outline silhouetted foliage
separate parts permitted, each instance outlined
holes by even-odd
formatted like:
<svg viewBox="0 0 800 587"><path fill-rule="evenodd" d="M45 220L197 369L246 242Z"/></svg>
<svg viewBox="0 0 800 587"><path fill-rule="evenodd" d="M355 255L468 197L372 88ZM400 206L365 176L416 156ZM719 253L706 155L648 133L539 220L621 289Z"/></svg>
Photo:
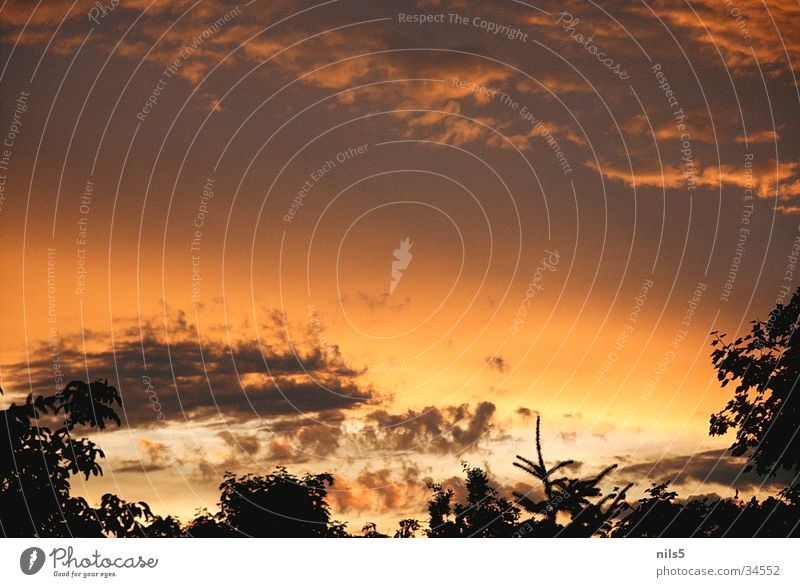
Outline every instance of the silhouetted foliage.
<svg viewBox="0 0 800 587"><path fill-rule="evenodd" d="M747 504L737 497L711 500L707 497L695 498L684 501L678 499L677 493L668 489L669 483L654 484L646 492L647 496L642 498L629 514L617 522L610 535L620 537L794 537L799 536L800 510L797 501L781 492L778 497L769 497L760 503L754 496Z"/></svg>
<svg viewBox="0 0 800 587"><path fill-rule="evenodd" d="M400 520L398 529L393 536L396 538L412 538L416 537L416 533L419 531L420 527L418 520L409 518Z"/></svg>
<svg viewBox="0 0 800 587"><path fill-rule="evenodd" d="M346 537L345 525L331 520L329 506L326 500L327 490L334 482L333 476L327 473L313 475L307 474L301 478L294 476L283 467L278 467L274 472L263 476L249 474L239 477L227 472L220 487L221 493L218 513L213 516L204 511L188 525L188 533L195 537L211 537L235 535L257 537Z"/></svg>
<svg viewBox="0 0 800 587"><path fill-rule="evenodd" d="M507 499L499 496L497 490L490 485L488 475L484 470L462 463L466 478L467 504L452 503L454 493L452 489L445 490L440 484L428 484L435 493L428 503L429 519L429 528L426 533L430 537L508 537L514 534L516 523L520 515L519 508Z"/></svg>
<svg viewBox="0 0 800 587"><path fill-rule="evenodd" d="M179 521L171 516L163 518L152 513L149 506L144 502L129 503L112 494L104 494L101 499L101 506L95 510L98 518L106 534L120 538L125 537L181 537L183 533ZM146 526L141 522L149 522Z"/></svg>
<svg viewBox="0 0 800 587"><path fill-rule="evenodd" d="M711 344L716 347L711 356L722 386L735 383L734 395L722 411L710 417L710 435L722 435L731 430L736 430L736 440L730 449L734 456L747 455L749 463L762 475L774 475L779 468L800 472L800 387L800 333L797 328L800 315L800 289L798 289L787 306L779 304L771 312L767 322L753 321L750 333L730 343L724 342L725 335L714 332L717 337Z"/></svg>
<svg viewBox="0 0 800 587"><path fill-rule="evenodd" d="M105 495L98 509L91 508L84 498L70 495L70 476L81 474L87 478L103 474L98 460L105 456L95 443L85 438L75 438L73 432L78 428L103 430L108 422L121 423L113 408L114 404L122 405L117 390L106 382L98 380L89 384L79 381L70 382L60 393L49 396L28 396L22 405L12 404L0 413L0 531L7 537L39 536L43 537L96 536L136 528L129 520L150 512L139 505L132 512L112 495Z"/></svg>
<svg viewBox="0 0 800 587"><path fill-rule="evenodd" d="M542 483L545 500L535 501L528 495L514 492L519 502L534 517L524 525L526 536L581 536L606 535L610 532L612 521L628 506L625 502L626 492L631 488L630 484L623 488L615 487L605 497L598 486L618 465L610 465L594 476L586 479L570 478L564 475L554 476L556 472L568 469L575 461L562 461L548 468L543 457L541 442L540 417L536 418L536 444L537 460L533 461L518 455L514 465L530 474ZM564 514L567 522L563 525L558 522L559 513Z"/></svg>
<svg viewBox="0 0 800 587"><path fill-rule="evenodd" d="M187 524L186 531L187 536L198 538L215 538L234 537L238 535L235 530L224 524L218 516L212 515L206 508L202 508L197 511L196 517Z"/></svg>
<svg viewBox="0 0 800 587"><path fill-rule="evenodd" d="M163 517L155 515L148 526L142 527L141 531L144 536L150 538L174 538L185 537L186 534L178 519L172 516Z"/></svg>
<svg viewBox="0 0 800 587"><path fill-rule="evenodd" d="M703 503L696 500L691 504L679 504L674 501L678 494L668 490L669 482L654 484L646 490L647 496L638 500L638 505L623 519L618 522L612 532L612 536L647 537L681 537L690 536L699 525L702 513L697 507L701 506L705 512Z"/></svg>
<svg viewBox="0 0 800 587"><path fill-rule="evenodd" d="M388 538L389 536L378 531L375 523L370 522L366 524L362 527L362 537L367 538Z"/></svg>

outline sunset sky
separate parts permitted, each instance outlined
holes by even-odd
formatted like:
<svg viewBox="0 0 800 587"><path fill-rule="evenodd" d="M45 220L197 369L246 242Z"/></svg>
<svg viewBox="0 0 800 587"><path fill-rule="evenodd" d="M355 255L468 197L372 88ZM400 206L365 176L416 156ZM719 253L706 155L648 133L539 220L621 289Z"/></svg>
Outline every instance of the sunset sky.
<svg viewBox="0 0 800 587"><path fill-rule="evenodd" d="M214 509L223 472L266 473L281 463L297 473L331 471L333 515L356 530L370 520L386 531L401 517L424 517L427 481L442 481L460 491L461 461L488 467L503 492L529 488L531 480L511 465L515 454L532 455L535 415L541 413L545 456L576 459L580 475L619 462L608 483L636 482L635 496L653 481L674 477L681 495L759 493L763 480L739 473L741 463L721 453L732 439L707 437L709 416L728 401L709 361L711 331L741 334L800 285L800 88L800 8L796 2L736 0L561 2L371 1L195 0L5 1L0 6L0 301L0 377L3 405L32 393L51 393L68 380L106 378L123 394L123 426L94 436L108 454L103 477L73 484L93 501L108 490L187 520L199 506Z"/></svg>

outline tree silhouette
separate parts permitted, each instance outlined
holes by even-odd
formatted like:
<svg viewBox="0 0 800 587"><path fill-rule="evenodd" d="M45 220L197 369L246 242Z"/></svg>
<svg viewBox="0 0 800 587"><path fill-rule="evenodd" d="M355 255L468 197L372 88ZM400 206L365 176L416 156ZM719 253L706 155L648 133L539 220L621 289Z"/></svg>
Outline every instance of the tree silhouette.
<svg viewBox="0 0 800 587"><path fill-rule="evenodd" d="M155 515L150 524L141 528L141 533L148 538L172 538L185 537L186 534L178 519L172 516L163 517Z"/></svg>
<svg viewBox="0 0 800 587"><path fill-rule="evenodd" d="M418 532L420 528L419 522L415 519L408 518L400 520L398 530L394 533L394 538L412 538L416 537L416 532Z"/></svg>
<svg viewBox="0 0 800 587"><path fill-rule="evenodd" d="M71 476L82 473L86 478L103 475L100 461L106 454L90 439L74 437L77 430L103 430L109 421L121 425L113 406L122 404L117 390L106 381L97 380L89 384L79 381L70 382L62 392L49 396L28 396L22 405L14 403L0 413L0 533L7 537L92 537L113 536L117 537L240 536L347 536L345 525L331 520L326 489L334 484L333 477L327 473L297 477L280 467L267 476L225 474L221 485L220 512L214 516L202 509L184 530L176 518L155 516L145 502L128 502L112 494L104 494L98 507L92 508L83 497L71 496Z"/></svg>
<svg viewBox="0 0 800 587"><path fill-rule="evenodd" d="M278 467L270 474L261 476L250 474L239 477L229 472L225 473L220 488L219 512L213 516L204 510L188 525L187 532L195 537L210 537L234 535L257 537L333 537L346 536L345 525L331 520L329 506L326 500L327 490L334 482L333 476L327 473L313 475L307 474L300 478L288 472L285 467Z"/></svg>
<svg viewBox="0 0 800 587"><path fill-rule="evenodd" d="M796 493L785 489L776 497L768 497L760 502L754 497L746 504L737 495L732 498L711 499L706 497L679 500L677 492L669 490L669 481L659 484L653 483L629 514L617 521L611 532L611 536L644 538L653 537L677 538L684 537L797 537L800 531L800 502Z"/></svg>
<svg viewBox="0 0 800 587"><path fill-rule="evenodd" d="M362 529L362 537L367 538L388 538L388 535L382 533L378 531L375 523L369 522L364 525Z"/></svg>
<svg viewBox="0 0 800 587"><path fill-rule="evenodd" d="M612 520L626 508L625 497L632 484L621 489L616 487L607 495L602 497L602 491L597 485L617 467L616 463L605 468L595 476L587 479L570 478L566 476L555 476L556 473L574 464L573 460L562 461L548 468L543 457L541 442L540 417L536 418L536 461L517 455L518 461L514 465L535 477L542 484L545 499L537 502L532 500L529 495L513 492L519 503L535 517L527 524L534 531L527 534L550 536L560 534L568 536L592 536L599 532L606 533L610 531ZM560 511L568 515L569 519L566 527L560 525L557 518Z"/></svg>
<svg viewBox="0 0 800 587"><path fill-rule="evenodd" d="M234 537L238 535L236 531L228 526L220 519L222 517L213 515L205 508L200 508L193 519L186 525L186 534L188 537L201 538L217 538Z"/></svg>
<svg viewBox="0 0 800 587"><path fill-rule="evenodd" d="M509 537L514 533L520 512L517 506L505 498L499 496L497 490L491 486L487 472L477 467L469 467L467 463L462 463L466 479L467 504L451 504L455 493L449 487L446 491L440 484L429 483L428 487L434 491L434 496L428 501L429 521L429 530L425 533L430 537Z"/></svg>
<svg viewBox="0 0 800 587"><path fill-rule="evenodd" d="M181 537L183 533L179 521L171 516L163 518L152 513L149 506L144 502L129 503L112 494L104 494L101 499L101 505L95 511L105 533L119 538L128 537ZM143 521L150 523L144 526Z"/></svg>
<svg viewBox="0 0 800 587"><path fill-rule="evenodd" d="M73 436L76 429L104 430L108 421L121 425L113 404L122 405L118 391L106 381L97 380L89 384L73 380L60 392L50 396L28 396L22 405L12 404L5 410L0 411L0 532L7 537L39 536L44 537L86 537L147 535L147 527L140 524L138 520L158 522L161 528L165 521L152 515L146 503L129 504L110 494L103 495L99 508L91 508L84 498L70 495L72 475L84 474L86 478L102 475L102 468L99 462L105 455L92 440Z"/></svg>
<svg viewBox="0 0 800 587"><path fill-rule="evenodd" d="M700 525L707 511L704 501L696 500L689 504L675 503L677 493L669 490L669 481L659 484L653 483L651 487L646 490L646 497L639 499L637 504L628 515L616 523L612 531L612 536L623 537L684 537L691 536Z"/></svg>
<svg viewBox="0 0 800 587"><path fill-rule="evenodd" d="M445 490L440 483L428 483L427 487L435 493L428 503L429 521L429 528L426 532L429 537L441 537L446 538L461 537L462 533L454 517L452 501L454 494L453 490L449 488Z"/></svg>
<svg viewBox="0 0 800 587"><path fill-rule="evenodd" d="M800 472L800 390L797 385L800 378L800 333L797 328L800 315L800 289L797 289L788 305L778 304L771 312L768 321L753 320L750 333L730 343L724 342L725 335L714 332L712 359L723 387L736 382L734 394L723 410L710 417L710 435L723 435L730 430L736 430L736 439L730 448L731 454L738 456L747 455L749 465L762 475L774 475L779 468Z"/></svg>

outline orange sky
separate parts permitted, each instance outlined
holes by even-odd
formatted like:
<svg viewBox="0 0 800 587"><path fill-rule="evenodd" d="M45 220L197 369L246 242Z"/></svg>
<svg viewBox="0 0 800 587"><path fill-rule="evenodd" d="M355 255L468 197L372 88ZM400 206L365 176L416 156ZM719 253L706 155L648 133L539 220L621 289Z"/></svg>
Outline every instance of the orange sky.
<svg viewBox="0 0 800 587"><path fill-rule="evenodd" d="M789 2L603 3L480 4L461 1L376 2L148 2L128 0L101 16L90 2L6 3L0 13L3 69L0 107L1 261L0 373L7 400L55 386L51 349L56 349L67 378L107 377L123 391L127 426L100 437L109 455L110 473L80 489L95 497L108 488L186 518L199 506L213 507L222 471L263 472L282 462L297 470L336 472L335 516L355 523L373 519L388 528L399 517L424 511L426 479L442 480L459 473L461 459L488 465L503 488L525 481L510 466L514 454L531 452L532 410L542 413L550 457L579 459L586 473L616 461L640 485L673 471L641 464L679 461L726 445L706 436L708 416L727 401L709 362L709 331L741 332L800 284L793 265L800 207L796 71L800 50L797 5ZM685 492L731 492L728 477L684 478ZM408 237L411 256L390 295L395 252ZM430 22L408 22L407 15L430 15ZM151 408L155 392L164 418Z"/></svg>

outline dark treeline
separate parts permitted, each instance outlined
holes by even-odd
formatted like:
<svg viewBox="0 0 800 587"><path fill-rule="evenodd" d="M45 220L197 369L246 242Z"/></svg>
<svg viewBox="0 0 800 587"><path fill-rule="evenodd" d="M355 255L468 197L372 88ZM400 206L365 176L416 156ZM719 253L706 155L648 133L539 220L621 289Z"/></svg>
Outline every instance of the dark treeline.
<svg viewBox="0 0 800 587"><path fill-rule="evenodd" d="M90 439L77 437L79 431L103 430L109 423L121 424L114 405L122 406L117 390L103 381L69 383L60 393L50 396L28 396L22 405L12 404L0 413L0 533L6 537L390 537L724 537L783 537L800 535L800 400L794 392L800 380L800 289L787 306L777 305L766 322L754 321L750 333L731 342L716 332L711 357L722 387L733 386L733 394L723 409L710 417L710 435L736 434L729 453L746 458L747 466L765 479L787 470L795 480L772 496L744 501L738 497L681 499L666 480L652 483L642 498L632 502L627 498L632 484L606 489L617 465L609 465L592 477L569 477L572 460L549 464L544 460L539 418L536 423L536 454L529 458L518 456L514 465L531 476L538 489L503 497L485 470L464 464L464 503L457 502L453 489L429 483L428 520L401 519L395 532L383 535L373 523L354 533L342 522L333 519L327 497L335 477L327 473L296 476L281 466L268 475L223 475L216 513L202 510L185 525L174 517L155 515L145 502L128 502L106 493L95 508L71 493L71 476L102 476L100 461L105 455Z"/></svg>

